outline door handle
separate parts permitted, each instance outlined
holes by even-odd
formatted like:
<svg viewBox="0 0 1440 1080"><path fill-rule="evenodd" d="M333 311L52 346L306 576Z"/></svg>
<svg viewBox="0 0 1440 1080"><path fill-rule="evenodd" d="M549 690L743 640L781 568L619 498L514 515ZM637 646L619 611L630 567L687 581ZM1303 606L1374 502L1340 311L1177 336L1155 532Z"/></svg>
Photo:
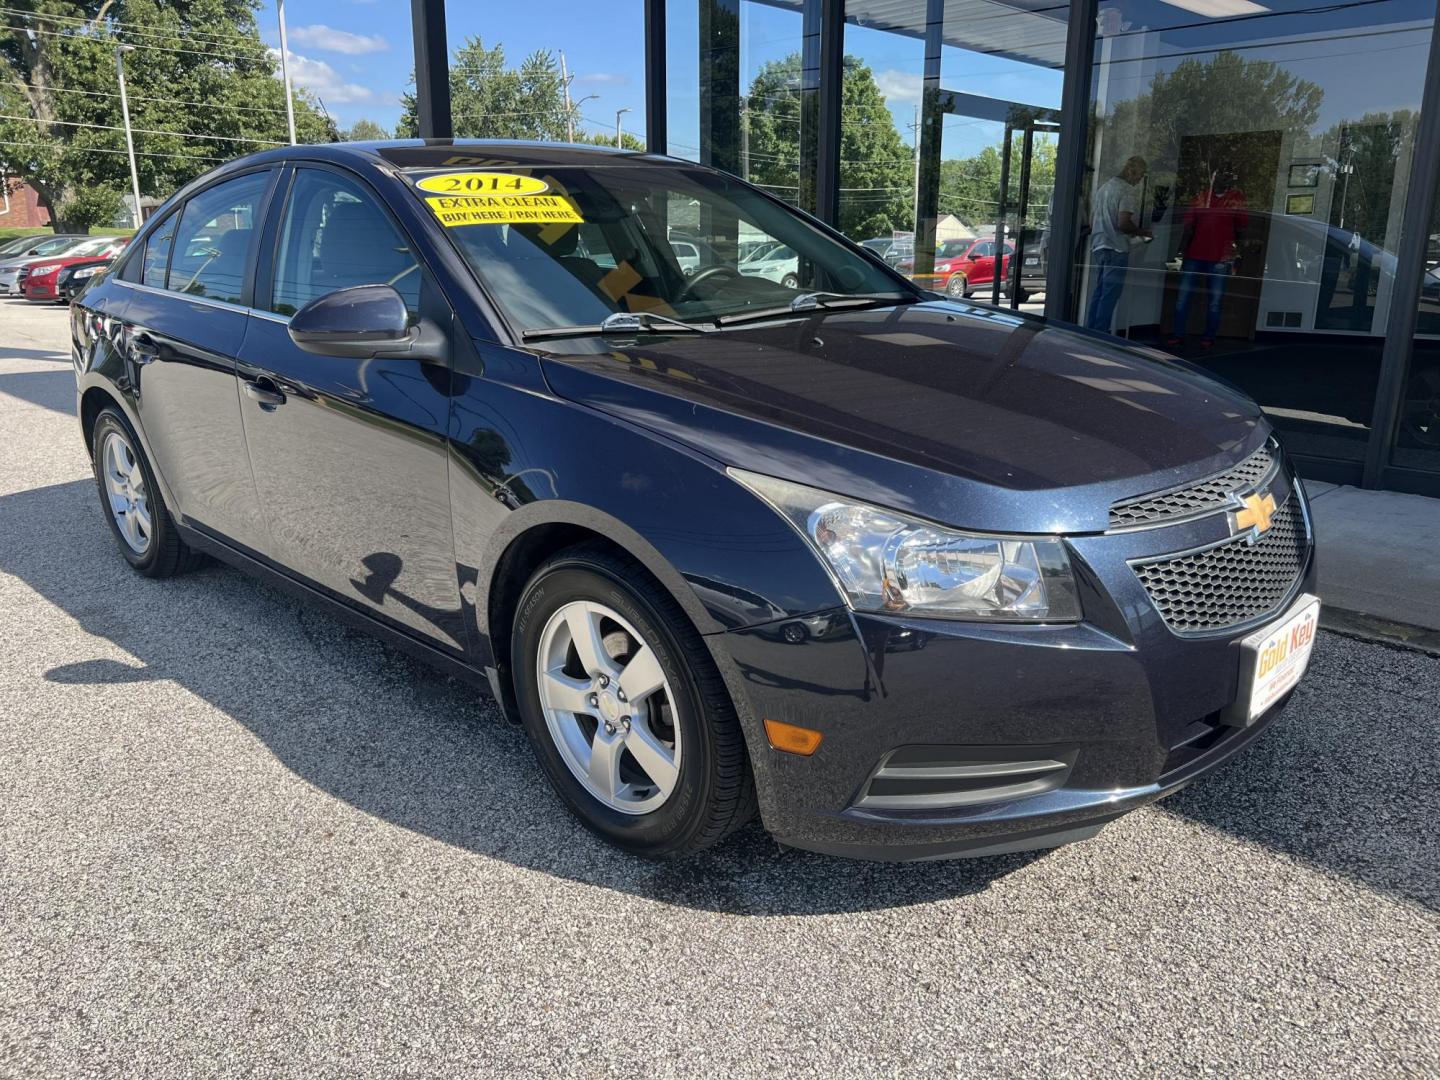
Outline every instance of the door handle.
<svg viewBox="0 0 1440 1080"><path fill-rule="evenodd" d="M130 343L130 354L136 364L145 365L153 362L159 358L159 346L149 334L143 331L137 331L131 334Z"/></svg>
<svg viewBox="0 0 1440 1080"><path fill-rule="evenodd" d="M272 380L265 376L261 376L253 381L243 381L242 384L245 394L260 404L260 408L270 411L286 402L286 395L278 389Z"/></svg>

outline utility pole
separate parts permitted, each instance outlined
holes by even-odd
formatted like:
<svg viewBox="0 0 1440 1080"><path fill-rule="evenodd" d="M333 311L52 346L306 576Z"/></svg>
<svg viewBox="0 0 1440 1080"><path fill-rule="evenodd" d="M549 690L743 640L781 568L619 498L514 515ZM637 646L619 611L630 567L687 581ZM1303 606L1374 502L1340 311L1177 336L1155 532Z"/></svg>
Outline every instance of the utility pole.
<svg viewBox="0 0 1440 1080"><path fill-rule="evenodd" d="M920 153L921 149L920 140L920 107L918 103L914 109L914 121L910 127L913 134L914 152L913 208L912 218L918 217L918 213L920 194Z"/></svg>
<svg viewBox="0 0 1440 1080"><path fill-rule="evenodd" d="M574 113L571 100L570 87L570 78L563 49L559 54L561 69L567 132L567 142L574 143Z"/></svg>
<svg viewBox="0 0 1440 1080"><path fill-rule="evenodd" d="M140 228L143 221L136 155L134 149L123 63L123 53L132 49L130 45L116 45L115 50L119 95L131 177L134 203L133 223L136 229Z"/></svg>
<svg viewBox="0 0 1440 1080"><path fill-rule="evenodd" d="M633 111L628 107L616 110L616 144L617 148L622 148L622 122L621 117L626 113Z"/></svg>
<svg viewBox="0 0 1440 1080"><path fill-rule="evenodd" d="M288 44L286 23L284 9L284 0L277 0L277 8L279 27L281 62L286 101L286 107L289 141L292 146L297 143L293 106L293 93L288 64Z"/></svg>

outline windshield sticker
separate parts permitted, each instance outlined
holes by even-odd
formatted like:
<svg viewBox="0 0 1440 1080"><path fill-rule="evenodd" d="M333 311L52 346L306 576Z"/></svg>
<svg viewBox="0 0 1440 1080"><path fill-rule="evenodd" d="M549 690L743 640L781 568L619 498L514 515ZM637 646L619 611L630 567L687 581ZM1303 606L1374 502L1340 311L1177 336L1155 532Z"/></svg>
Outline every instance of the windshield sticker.
<svg viewBox="0 0 1440 1080"><path fill-rule="evenodd" d="M516 196L542 194L550 189L546 181L531 176L498 172L452 172L424 177L417 181L417 187L428 192L457 195L509 195Z"/></svg>
<svg viewBox="0 0 1440 1080"><path fill-rule="evenodd" d="M583 218L568 199L557 195L458 195L452 196L426 197L426 202L444 227L454 227L482 224L526 224L583 223Z"/></svg>

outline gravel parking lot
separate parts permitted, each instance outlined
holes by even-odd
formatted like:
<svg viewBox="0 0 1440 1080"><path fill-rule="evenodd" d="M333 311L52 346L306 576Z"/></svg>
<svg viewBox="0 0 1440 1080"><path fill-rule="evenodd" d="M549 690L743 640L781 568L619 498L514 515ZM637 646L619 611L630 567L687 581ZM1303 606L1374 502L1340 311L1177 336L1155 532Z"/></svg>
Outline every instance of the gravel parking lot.
<svg viewBox="0 0 1440 1080"><path fill-rule="evenodd" d="M1098 839L1050 853L897 868L782 851L757 828L699 861L656 866L610 851L574 825L544 787L522 735L470 690L234 571L218 566L166 583L134 576L111 546L78 434L64 312L0 300L0 1077L518 1074L657 1075L1432 1075L1440 1070L1440 659L1327 634L1286 717L1238 761L1165 802L1111 825Z"/></svg>

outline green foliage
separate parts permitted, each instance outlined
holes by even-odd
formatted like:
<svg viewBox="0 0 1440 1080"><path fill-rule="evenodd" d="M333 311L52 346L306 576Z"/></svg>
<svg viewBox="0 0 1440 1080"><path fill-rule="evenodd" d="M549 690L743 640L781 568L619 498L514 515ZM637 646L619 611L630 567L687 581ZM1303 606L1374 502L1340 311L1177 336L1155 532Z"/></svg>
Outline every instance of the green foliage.
<svg viewBox="0 0 1440 1080"><path fill-rule="evenodd" d="M530 54L517 69L508 68L502 44L487 49L479 37L470 37L454 52L450 70L451 112L456 137L525 139L563 141L568 136L564 84L556 58L544 49ZM415 96L409 93L402 96L403 112L396 126L396 137L408 138L419 135Z"/></svg>
<svg viewBox="0 0 1440 1080"><path fill-rule="evenodd" d="M614 147L615 143L613 131L609 132L587 132L581 131L577 128L574 142L594 145ZM639 137L631 132L622 130L622 149L637 151L644 151L646 147L644 141Z"/></svg>
<svg viewBox="0 0 1440 1080"><path fill-rule="evenodd" d="M910 228L913 211L913 154L900 137L870 68L860 58L845 56L842 95L840 229L852 237L864 238ZM748 129L740 156L746 178L788 201L801 202L801 185L814 182L801 172L802 93L800 53L764 65L757 74L744 101L744 123Z"/></svg>
<svg viewBox="0 0 1440 1080"><path fill-rule="evenodd" d="M106 228L113 225L123 206L123 199L120 191L112 187L97 185L89 185L77 189L59 208L59 215L69 227L77 231L86 232L95 227Z"/></svg>
<svg viewBox="0 0 1440 1080"><path fill-rule="evenodd" d="M98 198L85 192L95 187L127 192L129 185L114 50L116 44L133 44L124 61L142 194L162 197L223 161L287 141L283 84L275 76L277 61L259 38L255 0L126 0L74 3L63 0L40 0L30 14L9 16L0 41L0 112L23 119L0 120L0 166L34 185L59 227L75 227L64 215L66 207L85 208ZM333 124L317 110L306 92L297 89L295 107L297 137L306 143L334 138Z"/></svg>
<svg viewBox="0 0 1440 1080"><path fill-rule="evenodd" d="M339 137L341 141L370 141L385 140L390 138L389 132L382 126L376 122L367 118L358 119L348 130L340 132Z"/></svg>
<svg viewBox="0 0 1440 1080"><path fill-rule="evenodd" d="M1155 74L1146 93L1118 102L1097 127L1101 141L1101 160L1097 163L1099 176L1113 175L1130 155L1139 154L1147 159L1152 179L1163 179L1176 173L1181 142L1187 136L1279 130L1305 131L1317 120L1324 93L1319 85L1297 77L1276 61L1246 60L1233 51L1221 51L1208 60L1185 59L1172 72ZM1259 162L1232 161L1241 177L1274 168L1269 155ZM1268 154L1258 142L1254 153ZM1112 131L1124 136L1109 136Z"/></svg>
<svg viewBox="0 0 1440 1080"><path fill-rule="evenodd" d="M992 233L997 220L1002 166L1002 147L988 146L969 158L942 160L938 205L940 213L954 215L979 234ZM1027 227L1044 227L1049 221L1056 169L1056 145L1052 137L1036 136L1033 143L1028 204L1026 218ZM1012 218L1017 214L1020 195L1020 173L1023 136L1017 132L1013 137L1008 211Z"/></svg>

